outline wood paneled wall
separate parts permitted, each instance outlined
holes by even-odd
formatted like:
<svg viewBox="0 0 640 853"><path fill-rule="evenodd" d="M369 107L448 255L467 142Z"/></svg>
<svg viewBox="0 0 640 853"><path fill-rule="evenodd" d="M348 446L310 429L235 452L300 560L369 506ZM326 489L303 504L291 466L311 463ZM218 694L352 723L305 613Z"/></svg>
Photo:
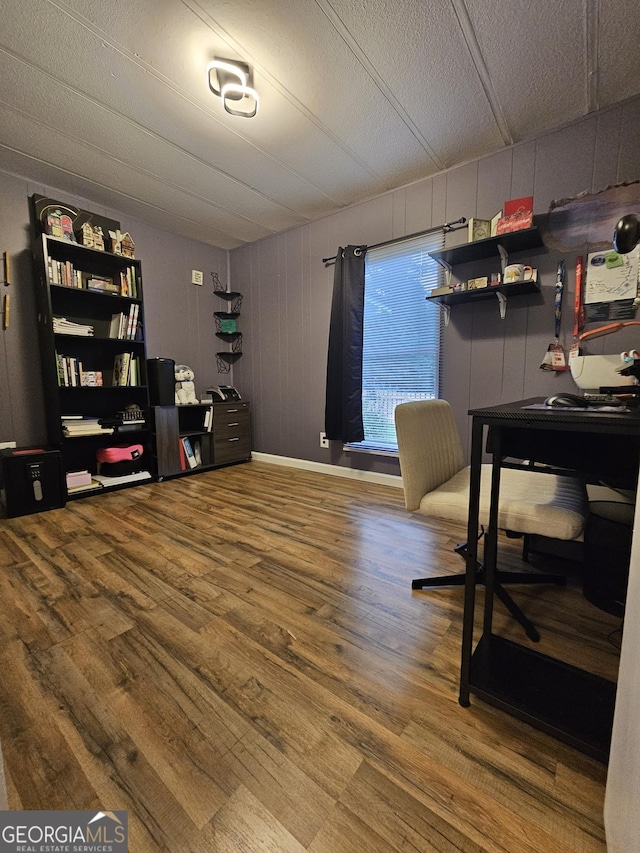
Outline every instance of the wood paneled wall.
<svg viewBox="0 0 640 853"><path fill-rule="evenodd" d="M235 365L234 378L242 393L253 402L255 451L392 473L398 472L396 461L344 452L337 446L325 451L319 447L319 432L324 429L325 370L333 271L322 264L322 258L334 255L338 245L381 242L462 217L492 217L507 199L534 194L535 213L546 213L552 200L597 191L615 183L640 179L640 100L635 100L565 128L349 208L337 214L230 252L232 287L243 292L244 357ZM571 340L575 261L582 249L563 254L549 248L530 258L541 274L542 293L509 301L506 319L501 321L496 300L455 308L449 326L443 330L442 396L452 402L463 437L468 438L468 408L575 388L570 375L540 371L540 363L553 336L555 275L558 260L563 256L567 269L562 339L567 348ZM616 352L637 344L620 334L591 342L587 353ZM466 241L465 230L449 234L447 246Z"/></svg>

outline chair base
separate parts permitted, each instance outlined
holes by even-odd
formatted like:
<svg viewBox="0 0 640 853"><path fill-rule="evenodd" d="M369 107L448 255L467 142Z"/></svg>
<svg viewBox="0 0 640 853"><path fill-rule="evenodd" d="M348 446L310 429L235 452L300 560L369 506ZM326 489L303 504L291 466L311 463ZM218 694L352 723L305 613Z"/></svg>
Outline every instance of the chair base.
<svg viewBox="0 0 640 853"><path fill-rule="evenodd" d="M548 573L517 572L497 570L494 585L495 594L502 602L514 618L524 629L529 639L535 642L540 641L540 636L535 627L504 588L503 583L539 584L544 583L563 586L567 583L564 575ZM413 590L435 587L458 586L464 586L466 581L466 574L462 574L415 579L411 583ZM486 585L486 570L480 562L476 560L475 585ZM462 555L466 556L467 545L464 543L457 546L454 550Z"/></svg>

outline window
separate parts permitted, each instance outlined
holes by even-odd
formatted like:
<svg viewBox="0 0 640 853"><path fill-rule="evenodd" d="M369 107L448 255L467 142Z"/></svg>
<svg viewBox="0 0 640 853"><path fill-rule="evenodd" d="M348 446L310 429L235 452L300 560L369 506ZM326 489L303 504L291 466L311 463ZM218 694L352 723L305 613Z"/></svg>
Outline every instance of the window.
<svg viewBox="0 0 640 853"><path fill-rule="evenodd" d="M394 408L400 403L421 399L437 399L439 390L440 356L440 312L438 304L427 302L426 297L440 282L440 265L427 254L444 247L444 234L440 231L366 251L365 264L365 289L362 398L365 441L347 446L352 449L386 453L398 453L394 421Z"/></svg>

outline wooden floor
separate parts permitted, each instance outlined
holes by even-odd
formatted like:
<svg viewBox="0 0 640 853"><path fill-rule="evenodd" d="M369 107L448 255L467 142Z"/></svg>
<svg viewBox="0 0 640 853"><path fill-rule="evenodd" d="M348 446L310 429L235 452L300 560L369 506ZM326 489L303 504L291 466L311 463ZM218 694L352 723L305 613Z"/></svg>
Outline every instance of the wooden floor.
<svg viewBox="0 0 640 853"><path fill-rule="evenodd" d="M410 591L412 577L462 571L462 560L451 549L465 537L462 529L407 514L401 490L256 462L72 502L66 508L0 522L0 731L12 809L128 809L131 852L164 851L359 853L452 853L602 853L605 849L602 815L606 767L476 699L467 710L457 704L462 590ZM540 649L615 679L620 622L587 603L575 588L524 587L515 595L543 634ZM496 630L527 643L499 608ZM518 543L504 542L504 564L520 565Z"/></svg>

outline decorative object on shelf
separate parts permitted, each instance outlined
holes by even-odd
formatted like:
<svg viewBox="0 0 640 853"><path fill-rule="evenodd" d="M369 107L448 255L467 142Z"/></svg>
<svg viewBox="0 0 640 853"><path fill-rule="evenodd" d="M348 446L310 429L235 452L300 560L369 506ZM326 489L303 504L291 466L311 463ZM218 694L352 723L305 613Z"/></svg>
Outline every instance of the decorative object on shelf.
<svg viewBox="0 0 640 853"><path fill-rule="evenodd" d="M235 318L228 319L220 318L216 318L219 319L219 332L226 334L233 334L237 332L237 322Z"/></svg>
<svg viewBox="0 0 640 853"><path fill-rule="evenodd" d="M93 227L89 221L82 223L82 224L79 230L79 243L88 248L94 248L94 232Z"/></svg>
<svg viewBox="0 0 640 853"><path fill-rule="evenodd" d="M468 242L485 239L491 236L491 220L481 219L473 217L468 220Z"/></svg>
<svg viewBox="0 0 640 853"><path fill-rule="evenodd" d="M134 252L135 248L133 240L128 232L121 233L119 229L108 231L109 237L109 243L110 251L114 254L134 259Z"/></svg>
<svg viewBox="0 0 640 853"><path fill-rule="evenodd" d="M504 283L508 284L523 280L530 280L533 275L533 269L531 266L520 264L510 264L505 267L504 274Z"/></svg>
<svg viewBox="0 0 640 853"><path fill-rule="evenodd" d="M189 366L182 364L175 365L175 399L176 405L191 405L199 403L195 393L194 374L193 370Z"/></svg>
<svg viewBox="0 0 640 853"><path fill-rule="evenodd" d="M533 196L510 200L506 202L504 208L504 216L498 220L496 228L496 236L506 233L531 228L533 223Z"/></svg>
<svg viewBox="0 0 640 853"><path fill-rule="evenodd" d="M209 89L215 95L221 98L224 108L230 115L249 118L254 117L257 113L259 102L259 95L253 87L253 71L247 63L240 61L216 58L208 63L206 70ZM244 109L239 109L233 106L235 104L241 105Z"/></svg>
<svg viewBox="0 0 640 853"><path fill-rule="evenodd" d="M100 251L105 251L104 236L102 228L99 225L94 227L94 244L93 249Z"/></svg>
<svg viewBox="0 0 640 853"><path fill-rule="evenodd" d="M128 232L125 232L121 240L121 252L122 256L134 259L135 253L135 246L133 240Z"/></svg>

